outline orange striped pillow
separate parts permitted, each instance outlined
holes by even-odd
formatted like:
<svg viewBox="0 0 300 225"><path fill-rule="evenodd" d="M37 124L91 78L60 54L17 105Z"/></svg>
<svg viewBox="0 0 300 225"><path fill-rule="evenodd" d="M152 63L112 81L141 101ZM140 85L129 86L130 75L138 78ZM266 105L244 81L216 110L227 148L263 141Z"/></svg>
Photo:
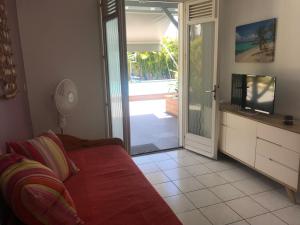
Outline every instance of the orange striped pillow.
<svg viewBox="0 0 300 225"><path fill-rule="evenodd" d="M64 185L48 167L44 166L38 162L27 159L22 156L15 154L8 154L6 155L0 156L0 189L5 200L15 214L23 223L33 225L41 225L45 224L50 225L57 225L61 224L66 225L80 225L84 223L78 216L75 209L74 203L72 199Z"/></svg>
<svg viewBox="0 0 300 225"><path fill-rule="evenodd" d="M55 133L50 131L42 135L33 139L22 142L12 142L8 143L8 148L9 152L17 153L24 156L28 158L39 162L48 167L57 175L60 180L64 181L73 174L76 174L79 170L73 162L69 158L64 148L62 143Z"/></svg>

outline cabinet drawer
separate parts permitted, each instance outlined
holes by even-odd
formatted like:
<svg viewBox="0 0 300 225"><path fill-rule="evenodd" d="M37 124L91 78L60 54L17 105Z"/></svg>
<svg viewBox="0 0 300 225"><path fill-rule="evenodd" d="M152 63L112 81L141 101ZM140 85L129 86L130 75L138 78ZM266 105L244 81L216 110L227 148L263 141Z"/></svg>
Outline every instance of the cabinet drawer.
<svg viewBox="0 0 300 225"><path fill-rule="evenodd" d="M298 190L298 176L299 178L298 172L297 172L279 164L264 157L257 154L256 157L255 168L270 176L283 183L286 184L295 189Z"/></svg>
<svg viewBox="0 0 300 225"><path fill-rule="evenodd" d="M289 149L297 152L300 153L300 134L295 133L278 128L270 126L261 123L257 123L257 133L258 137L274 143Z"/></svg>
<svg viewBox="0 0 300 225"><path fill-rule="evenodd" d="M284 148L278 145L265 141L261 139L257 139L256 152L258 154L281 164L296 171L299 171L299 154L290 150Z"/></svg>
<svg viewBox="0 0 300 225"><path fill-rule="evenodd" d="M227 122L227 126L231 128L238 129L242 130L240 131L245 131L247 132L248 130L252 132L254 131L256 134L256 122L246 118L229 113L227 113L227 118L226 116Z"/></svg>

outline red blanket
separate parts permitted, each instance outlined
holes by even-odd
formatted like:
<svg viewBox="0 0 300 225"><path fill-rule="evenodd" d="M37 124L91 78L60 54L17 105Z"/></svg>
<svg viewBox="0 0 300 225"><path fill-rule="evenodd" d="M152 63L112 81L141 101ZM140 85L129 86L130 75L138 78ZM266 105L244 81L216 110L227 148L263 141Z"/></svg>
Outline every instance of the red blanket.
<svg viewBox="0 0 300 225"><path fill-rule="evenodd" d="M115 145L92 148L87 148L69 152L70 156L81 170L78 175L72 177L65 183L68 189L75 202L79 215L86 223L86 225L182 225L175 215L164 201L159 195L127 154L122 147Z"/></svg>

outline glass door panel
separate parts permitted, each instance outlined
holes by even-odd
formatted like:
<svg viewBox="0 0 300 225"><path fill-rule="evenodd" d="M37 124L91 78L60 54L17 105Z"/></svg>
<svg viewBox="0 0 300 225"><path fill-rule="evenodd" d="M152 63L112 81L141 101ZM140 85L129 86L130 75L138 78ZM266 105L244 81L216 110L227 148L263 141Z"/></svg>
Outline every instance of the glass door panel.
<svg viewBox="0 0 300 225"><path fill-rule="evenodd" d="M212 139L213 109L214 93L212 92L214 88L214 40L214 22L213 22L198 24L189 26L189 67L188 90L188 133L203 137L208 139Z"/></svg>
<svg viewBox="0 0 300 225"><path fill-rule="evenodd" d="M106 27L106 33L107 55L107 64L108 74L109 88L110 104L111 122L112 136L123 139L124 135L123 134L123 116L122 93L122 89L120 65L119 31L118 22L118 18L114 18L114 19L107 21L105 25Z"/></svg>

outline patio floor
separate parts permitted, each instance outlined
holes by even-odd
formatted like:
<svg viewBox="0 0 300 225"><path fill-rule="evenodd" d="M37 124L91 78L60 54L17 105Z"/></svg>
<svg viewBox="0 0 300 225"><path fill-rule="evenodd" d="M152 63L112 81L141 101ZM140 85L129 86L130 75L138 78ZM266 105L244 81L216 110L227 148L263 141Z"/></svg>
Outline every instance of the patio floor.
<svg viewBox="0 0 300 225"><path fill-rule="evenodd" d="M179 147L178 136L178 118L166 113L166 100L162 99L160 100L134 101L130 102L130 111L131 133L131 151L132 155L139 154L173 148Z"/></svg>

